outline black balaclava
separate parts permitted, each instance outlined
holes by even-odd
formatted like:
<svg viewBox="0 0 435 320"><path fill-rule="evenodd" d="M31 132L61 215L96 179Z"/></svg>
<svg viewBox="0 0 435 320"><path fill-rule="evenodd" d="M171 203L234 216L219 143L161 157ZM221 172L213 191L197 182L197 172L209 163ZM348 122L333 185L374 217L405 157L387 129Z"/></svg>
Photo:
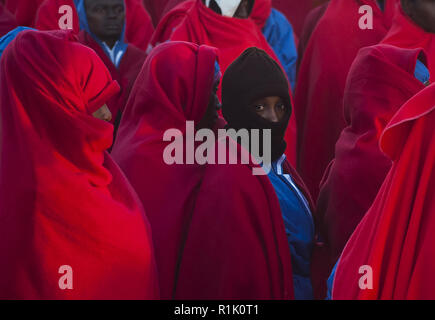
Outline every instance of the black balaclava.
<svg viewBox="0 0 435 320"><path fill-rule="evenodd" d="M274 60L264 51L255 47L251 47L244 51L227 69L223 77L222 84L222 109L223 115L228 124L228 128L232 128L236 130L245 129L249 130L254 129L260 129L260 135L262 129L271 129L272 133L272 155L271 160L275 161L281 157L285 151L287 145L284 139L285 133L290 119L292 106L289 91L289 86L287 78L278 63ZM277 96L282 99L287 108L287 113L281 122L270 122L259 115L253 110L252 105L256 100L271 96Z"/></svg>

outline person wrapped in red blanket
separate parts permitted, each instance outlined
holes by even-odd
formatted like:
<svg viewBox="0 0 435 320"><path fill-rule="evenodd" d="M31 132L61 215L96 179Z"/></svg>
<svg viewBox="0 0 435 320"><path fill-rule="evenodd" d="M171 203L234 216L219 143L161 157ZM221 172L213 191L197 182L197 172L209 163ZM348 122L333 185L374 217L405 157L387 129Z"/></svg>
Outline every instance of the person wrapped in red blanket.
<svg viewBox="0 0 435 320"><path fill-rule="evenodd" d="M392 41L390 34L378 45L362 49L353 63L347 82L344 99L344 108L347 126L343 131L336 145L335 158L325 173L318 202L318 218L324 222L324 230L331 248L332 264L336 263L347 241L364 215L370 207L391 167L391 161L379 148L379 138L386 125L403 104L422 89L430 80L430 74L426 66L432 66L427 58L433 55L430 47L422 47L414 49L405 45L408 40L424 44L424 40L435 34L435 27L432 28L433 34L422 29L422 12L411 11L417 23L410 22L400 8L400 19L396 21L392 31L402 42ZM406 27L412 23L412 30ZM398 26L399 21L405 25ZM397 33L398 28L404 32Z"/></svg>
<svg viewBox="0 0 435 320"><path fill-rule="evenodd" d="M435 277L434 273L435 263L433 252L435 220L435 191L433 182L435 178L434 164L435 160L435 85L433 84L412 98L403 106L393 118L381 136L380 143L382 149L393 162L393 166L373 204L359 225L346 246L338 264L332 294L333 299L383 299L412 300L435 299Z"/></svg>
<svg viewBox="0 0 435 320"><path fill-rule="evenodd" d="M54 31L44 32L24 30L10 43L1 58L0 91L1 102L0 161L0 295L0 299L158 299L157 278L150 229L140 201L119 168L105 151L112 143L113 125L98 118L104 105L119 89L102 62L92 50L78 43L70 31Z"/></svg>
<svg viewBox="0 0 435 320"><path fill-rule="evenodd" d="M113 116L112 121L115 125L115 131L119 123L121 116L130 94L131 90L145 59L146 53L125 41L124 32L126 26L124 6L123 0L103 0L93 1L87 0L77 4L77 10L79 17L81 28L79 35L80 42L90 47L97 53L111 73L112 78L120 84L121 89L120 93L109 101L108 105ZM107 10L100 10L103 6Z"/></svg>
<svg viewBox="0 0 435 320"><path fill-rule="evenodd" d="M249 0L240 1L236 11L230 13L226 13L219 8L206 6L203 0L195 0L194 4L188 11L186 16L174 31L171 36L170 40L187 41L202 45L208 45L213 46L219 49L219 57L222 69L222 72L245 50L250 47L257 47L264 50L276 61L282 66L278 58L253 20L249 19L253 8L253 1ZM294 164L296 155L296 121L292 117L286 135L286 141L288 146L286 153L290 163ZM213 2L210 1L209 6L213 6ZM226 17L224 14L230 14Z"/></svg>
<svg viewBox="0 0 435 320"><path fill-rule="evenodd" d="M383 12L375 0L331 0L325 13L318 23L310 39L300 66L295 94L295 113L297 125L297 168L315 200L319 193L319 185L325 170L329 163L334 157L335 145L341 132L345 126L345 120L343 114L343 97L346 78L351 65L357 54L361 48L379 43L387 33L390 10L389 4ZM372 13L365 11L360 15L359 10L362 5L369 6ZM365 20L364 15L373 19L373 27L364 25L369 20ZM396 0L386 0L388 4Z"/></svg>
<svg viewBox="0 0 435 320"><path fill-rule="evenodd" d="M38 11L35 23L35 28L42 30L55 30L59 29L61 24L64 29L67 25L65 22L69 11L62 6L69 6L72 10L72 20L71 25L75 33L78 33L83 27L79 20L79 16L77 12L77 8L84 5L84 0L45 0L40 7ZM132 44L144 51L146 51L150 40L154 31L154 28L150 17L145 9L141 0L125 0L126 21L125 36L127 42ZM63 7L63 11L59 10Z"/></svg>
<svg viewBox="0 0 435 320"><path fill-rule="evenodd" d="M216 91L220 78L216 49L185 42L172 41L158 46L149 55L135 85L120 126L118 138L112 152L114 158L126 174L138 193L147 212L153 232L162 299L293 299L292 265L278 200L266 175L253 176L254 164L226 164L189 162L187 152L180 162L168 164L165 152L169 144L163 137L176 130L187 144L193 142L188 138L187 121L194 121L192 128L196 134L200 128L218 129L222 127L218 120ZM212 141L216 156L222 149L222 140ZM223 147L226 155L236 143L230 139Z"/></svg>

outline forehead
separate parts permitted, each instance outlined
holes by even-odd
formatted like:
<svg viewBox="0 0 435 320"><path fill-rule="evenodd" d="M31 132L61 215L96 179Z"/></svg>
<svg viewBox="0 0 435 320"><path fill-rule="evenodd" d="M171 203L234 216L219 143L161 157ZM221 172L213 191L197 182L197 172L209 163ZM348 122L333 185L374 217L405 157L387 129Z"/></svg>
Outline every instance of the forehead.
<svg viewBox="0 0 435 320"><path fill-rule="evenodd" d="M124 5L124 0L85 0L85 5L88 7L92 7L98 5L109 6L120 5Z"/></svg>

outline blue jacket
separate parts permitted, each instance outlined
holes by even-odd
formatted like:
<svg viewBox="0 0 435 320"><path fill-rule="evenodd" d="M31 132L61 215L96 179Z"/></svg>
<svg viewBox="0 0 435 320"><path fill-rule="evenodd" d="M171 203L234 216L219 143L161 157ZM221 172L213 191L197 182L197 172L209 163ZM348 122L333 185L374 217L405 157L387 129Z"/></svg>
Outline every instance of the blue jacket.
<svg viewBox="0 0 435 320"><path fill-rule="evenodd" d="M292 89L294 90L296 82L296 64L298 55L292 26L285 16L276 9L273 9L262 31L267 41L274 51L281 63L287 76Z"/></svg>

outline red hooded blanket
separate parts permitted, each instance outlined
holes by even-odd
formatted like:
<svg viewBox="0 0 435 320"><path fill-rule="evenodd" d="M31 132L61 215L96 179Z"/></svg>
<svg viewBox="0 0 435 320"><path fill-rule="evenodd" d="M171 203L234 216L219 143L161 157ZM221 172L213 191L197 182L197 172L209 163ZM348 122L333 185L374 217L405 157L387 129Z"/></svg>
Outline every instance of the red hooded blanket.
<svg viewBox="0 0 435 320"><path fill-rule="evenodd" d="M93 49L105 64L109 71L113 79L117 81L122 90L107 103L112 113L112 122L115 122L119 111L122 112L126 104L135 81L140 71L145 60L146 54L141 50L134 46L129 44L125 53L122 58L122 59L117 69L115 66L101 47L87 32L83 30L79 34L79 41L83 44Z"/></svg>
<svg viewBox="0 0 435 320"><path fill-rule="evenodd" d="M431 85L407 102L394 117L381 137L381 149L395 162L371 208L365 216L346 246L337 268L333 289L333 299L435 299L434 287L435 283L435 261L433 252L435 220L435 191L433 182L435 178L434 164L435 160L435 85ZM373 289L365 289L371 285ZM361 271L361 265L366 267Z"/></svg>
<svg viewBox="0 0 435 320"><path fill-rule="evenodd" d="M6 49L1 59L0 102L0 162L0 299L158 299L157 278L150 229L141 204L132 188L117 166L105 151L112 144L113 126L91 115L120 90L102 62L92 50L76 42L70 31L53 31L49 32L23 31Z"/></svg>
<svg viewBox="0 0 435 320"><path fill-rule="evenodd" d="M331 264L335 265L347 241L364 215L370 207L391 167L391 161L379 148L379 137L393 116L405 102L425 87L414 75L415 65L419 55L424 56L421 49L405 49L383 44L361 49L350 70L344 96L344 108L347 126L343 131L336 145L335 158L325 174L325 181L322 186L318 201L317 212L318 219L323 222L324 231L331 251Z"/></svg>
<svg viewBox="0 0 435 320"><path fill-rule="evenodd" d="M191 164L167 165L162 158L168 143L163 141L163 135L170 128L177 129L185 134L186 120L199 122L205 113L212 89L214 67L217 56L216 49L183 42L169 42L156 47L148 57L135 85L120 126L119 134L112 153L137 191L147 211L153 232L162 298L191 299L288 299L293 297L291 260L282 218L277 198L267 176L253 176L251 165L207 165Z"/></svg>
<svg viewBox="0 0 435 320"><path fill-rule="evenodd" d="M169 2L166 8L166 13L156 29L152 39L151 44L155 46L168 40L175 29L187 15L187 11L194 6L195 0L174 0ZM271 13L272 7L271 0L256 0L250 17L257 25L261 29L263 28Z"/></svg>
<svg viewBox="0 0 435 320"><path fill-rule="evenodd" d="M195 4L187 13L187 15L173 33L170 39L175 40L188 41L198 44L214 46L219 49L219 58L223 74L230 64L245 50L250 47L257 47L264 50L276 61L280 63L273 50L269 45L260 30L251 19L243 19L231 18L223 16L206 7L201 0L196 0ZM295 165L296 149L296 119L292 115L286 135L287 148L286 154L291 164Z"/></svg>
<svg viewBox="0 0 435 320"><path fill-rule="evenodd" d="M435 75L435 34L426 32L412 21L403 11L399 4L396 8L392 26L385 38L383 39L382 43L390 44L402 48L407 48L411 49L422 48L427 52L428 65L431 75Z"/></svg>
<svg viewBox="0 0 435 320"><path fill-rule="evenodd" d="M126 12L126 28L125 35L127 42L133 44L142 50L146 50L154 30L151 19L145 9L141 0L125 0ZM43 4L40 7L36 18L35 27L40 30L55 30L59 29L59 21L64 14L65 13L59 13L59 8L63 5L70 5L73 9L73 29L75 33L79 33L80 26L78 17L73 0L45 0Z"/></svg>
<svg viewBox="0 0 435 320"><path fill-rule="evenodd" d="M314 199L318 196L320 181L327 166L334 157L335 144L345 125L343 113L343 95L346 78L350 67L360 48L376 44L384 37L388 29L384 14L378 6L375 0L332 0L312 35L307 47L299 70L298 79L295 95L295 112L298 131L297 144L297 168L308 187ZM363 29L359 28L359 22L363 14L358 13L361 5L371 5L373 12L373 29Z"/></svg>

